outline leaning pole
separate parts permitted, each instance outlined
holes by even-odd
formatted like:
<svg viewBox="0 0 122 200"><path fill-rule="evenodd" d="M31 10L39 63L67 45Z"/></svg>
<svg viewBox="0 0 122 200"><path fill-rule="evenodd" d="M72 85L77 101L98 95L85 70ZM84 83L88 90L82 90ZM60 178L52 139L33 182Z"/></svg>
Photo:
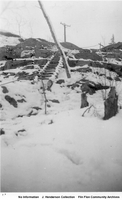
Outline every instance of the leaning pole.
<svg viewBox="0 0 122 200"><path fill-rule="evenodd" d="M38 1L40 8L41 9L44 16L46 20L50 30L51 34L58 49L62 57L62 58L66 72L67 78L71 78L70 71L69 63L68 65L67 59L61 45L58 41L52 25L50 20L47 14L46 13L46 12L42 3L40 0L38 0Z"/></svg>

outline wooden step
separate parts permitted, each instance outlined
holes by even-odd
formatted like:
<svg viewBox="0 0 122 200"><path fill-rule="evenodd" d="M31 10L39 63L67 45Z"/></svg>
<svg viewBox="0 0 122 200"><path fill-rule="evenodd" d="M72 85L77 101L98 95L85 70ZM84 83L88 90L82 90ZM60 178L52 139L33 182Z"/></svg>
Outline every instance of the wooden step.
<svg viewBox="0 0 122 200"><path fill-rule="evenodd" d="M50 64L49 63L48 68L56 68L58 64Z"/></svg>
<svg viewBox="0 0 122 200"><path fill-rule="evenodd" d="M44 74L45 73L54 73L56 71L54 70L45 70Z"/></svg>
<svg viewBox="0 0 122 200"><path fill-rule="evenodd" d="M54 74L45 74L40 77L46 77L44 76L49 77Z"/></svg>

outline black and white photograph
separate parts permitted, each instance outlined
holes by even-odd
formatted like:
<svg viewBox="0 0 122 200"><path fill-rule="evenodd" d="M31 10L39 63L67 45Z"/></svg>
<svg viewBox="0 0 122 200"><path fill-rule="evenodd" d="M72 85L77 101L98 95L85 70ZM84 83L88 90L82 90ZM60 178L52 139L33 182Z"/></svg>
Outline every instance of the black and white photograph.
<svg viewBox="0 0 122 200"><path fill-rule="evenodd" d="M102 199L120 199L122 190L122 1L85 1L81 0L65 1L55 0L47 1L36 0L30 1L7 1L2 0L0 3L0 151L0 156L1 162L0 166L1 188L1 195L4 200L8 194L18 194L17 199L22 198L46 198L50 199L54 198L83 199L93 198ZM35 194L44 194L44 196L39 197Z"/></svg>

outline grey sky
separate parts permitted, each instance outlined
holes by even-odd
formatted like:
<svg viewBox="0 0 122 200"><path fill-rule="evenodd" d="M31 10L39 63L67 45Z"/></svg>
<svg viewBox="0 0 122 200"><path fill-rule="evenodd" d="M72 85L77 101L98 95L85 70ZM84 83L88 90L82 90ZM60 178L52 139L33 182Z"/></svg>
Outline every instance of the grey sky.
<svg viewBox="0 0 122 200"><path fill-rule="evenodd" d="M101 42L103 44L107 45L110 41L112 34L114 34L116 42L121 41L122 43L122 1L43 1L43 4L50 18L56 33L60 42L64 41L63 40L63 27L59 22L64 22L72 27L67 28L67 41L75 44L81 47L94 46ZM20 28L20 32L23 37L37 37L49 40L53 40L52 39L49 29L36 0L34 1L6 1L2 2L0 20L0 28L18 34Z"/></svg>

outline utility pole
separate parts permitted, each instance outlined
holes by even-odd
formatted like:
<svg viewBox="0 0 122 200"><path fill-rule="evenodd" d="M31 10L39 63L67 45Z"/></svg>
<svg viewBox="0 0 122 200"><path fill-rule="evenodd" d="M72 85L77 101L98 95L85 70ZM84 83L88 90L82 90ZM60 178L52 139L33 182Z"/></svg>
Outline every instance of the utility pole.
<svg viewBox="0 0 122 200"><path fill-rule="evenodd" d="M71 26L61 22L60 25L61 23L64 27L64 42L66 42L66 28Z"/></svg>

